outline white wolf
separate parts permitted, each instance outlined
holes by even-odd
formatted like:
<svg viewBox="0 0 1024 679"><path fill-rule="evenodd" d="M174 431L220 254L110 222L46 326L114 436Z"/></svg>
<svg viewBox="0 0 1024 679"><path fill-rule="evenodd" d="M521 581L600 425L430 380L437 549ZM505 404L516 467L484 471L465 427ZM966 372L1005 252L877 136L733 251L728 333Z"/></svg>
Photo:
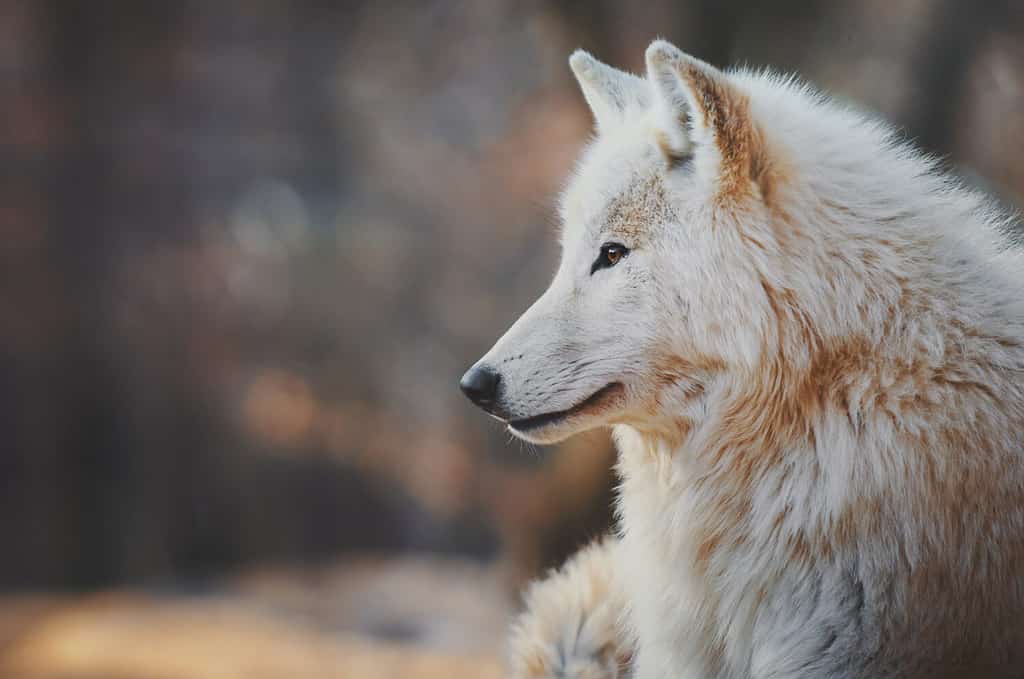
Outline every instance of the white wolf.
<svg viewBox="0 0 1024 679"><path fill-rule="evenodd" d="M597 132L561 201L563 260L549 289L462 379L463 391L522 438L544 444L599 425L614 425L621 478L618 535L591 547L533 589L512 637L513 677L614 677L706 679L1024 677L1024 262L1004 233L1013 223L981 196L962 187L883 125L786 79L764 73L722 72L658 40L646 52L646 78L622 73L579 51L569 60L596 118Z"/></svg>

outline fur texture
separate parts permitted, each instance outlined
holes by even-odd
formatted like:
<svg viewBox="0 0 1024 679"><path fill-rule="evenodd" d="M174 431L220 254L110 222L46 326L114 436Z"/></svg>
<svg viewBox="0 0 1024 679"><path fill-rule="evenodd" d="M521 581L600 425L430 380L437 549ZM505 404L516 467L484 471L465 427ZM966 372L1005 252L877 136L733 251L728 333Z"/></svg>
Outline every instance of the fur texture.
<svg viewBox="0 0 1024 679"><path fill-rule="evenodd" d="M493 412L527 440L546 444L595 426L612 425L620 456L619 537L589 551L533 590L512 645L513 677L616 677L617 665L606 658L632 656L629 677L702 679L1024 677L1024 260L1004 235L1011 222L983 197L962 187L881 123L829 100L792 80L766 73L722 72L658 40L646 51L647 77L627 76L579 51L569 60L596 117L598 134L586 150L562 200L562 263L549 289L479 362L501 375ZM607 243L623 246L626 256L596 267ZM610 609L621 611L621 627L608 625Z"/></svg>

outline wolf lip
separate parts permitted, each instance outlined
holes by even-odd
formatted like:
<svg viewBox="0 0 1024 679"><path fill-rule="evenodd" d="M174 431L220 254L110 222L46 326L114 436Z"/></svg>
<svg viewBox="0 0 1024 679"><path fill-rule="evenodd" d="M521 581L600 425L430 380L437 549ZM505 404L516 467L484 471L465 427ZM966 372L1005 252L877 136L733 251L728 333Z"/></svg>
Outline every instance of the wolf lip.
<svg viewBox="0 0 1024 679"><path fill-rule="evenodd" d="M512 428L520 432L524 432L559 422L593 407L601 405L616 394L622 391L623 385L618 382L612 382L598 390L582 401L567 409L520 419L510 420L506 423Z"/></svg>

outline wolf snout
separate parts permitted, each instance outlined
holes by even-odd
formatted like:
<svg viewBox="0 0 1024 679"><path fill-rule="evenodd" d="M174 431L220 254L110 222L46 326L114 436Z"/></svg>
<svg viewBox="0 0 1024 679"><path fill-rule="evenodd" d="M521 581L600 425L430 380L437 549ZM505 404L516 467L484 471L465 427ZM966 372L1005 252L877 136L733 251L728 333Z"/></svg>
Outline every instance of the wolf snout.
<svg viewBox="0 0 1024 679"><path fill-rule="evenodd" d="M474 365L461 378L459 385L463 393L476 405L489 412L493 413L497 399L499 386L501 379L500 373L486 365Z"/></svg>

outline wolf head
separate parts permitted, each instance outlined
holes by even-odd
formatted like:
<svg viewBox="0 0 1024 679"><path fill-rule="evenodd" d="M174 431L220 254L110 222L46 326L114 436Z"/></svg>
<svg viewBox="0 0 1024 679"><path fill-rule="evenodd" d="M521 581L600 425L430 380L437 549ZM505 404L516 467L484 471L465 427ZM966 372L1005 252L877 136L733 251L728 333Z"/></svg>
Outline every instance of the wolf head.
<svg viewBox="0 0 1024 679"><path fill-rule="evenodd" d="M460 386L471 399L526 440L546 444L599 425L626 424L643 434L680 439L711 415L748 444L755 438L807 437L809 419L826 410L851 418L864 386L884 382L873 365L920 364L940 347L957 345L947 334L956 326L948 281L990 276L979 262L994 261L989 228L965 229L964 225L996 222L984 198L957 187L922 155L898 140L890 128L788 80L762 73L722 72L661 40L647 48L645 78L618 71L579 51L569 61L596 120L597 135L584 152L561 201L563 259L548 290L464 376ZM1005 288L994 275L976 290ZM927 336L916 347L900 338ZM958 299L986 299L984 294L964 293ZM963 314L980 314L981 302Z"/></svg>
<svg viewBox="0 0 1024 679"><path fill-rule="evenodd" d="M597 136L583 154L560 203L563 257L551 286L463 377L460 386L475 403L507 423L511 432L534 443L551 443L600 424L627 423L645 429L670 431L683 426L709 379L735 362L751 361L758 344L757 322L742 310L745 285L757 284L722 255L728 235L716 232L716 225L729 219L764 220L768 170L754 122L748 118L747 98L726 74L658 40L646 51L646 79L616 70L577 50L569 61L596 120Z"/></svg>

